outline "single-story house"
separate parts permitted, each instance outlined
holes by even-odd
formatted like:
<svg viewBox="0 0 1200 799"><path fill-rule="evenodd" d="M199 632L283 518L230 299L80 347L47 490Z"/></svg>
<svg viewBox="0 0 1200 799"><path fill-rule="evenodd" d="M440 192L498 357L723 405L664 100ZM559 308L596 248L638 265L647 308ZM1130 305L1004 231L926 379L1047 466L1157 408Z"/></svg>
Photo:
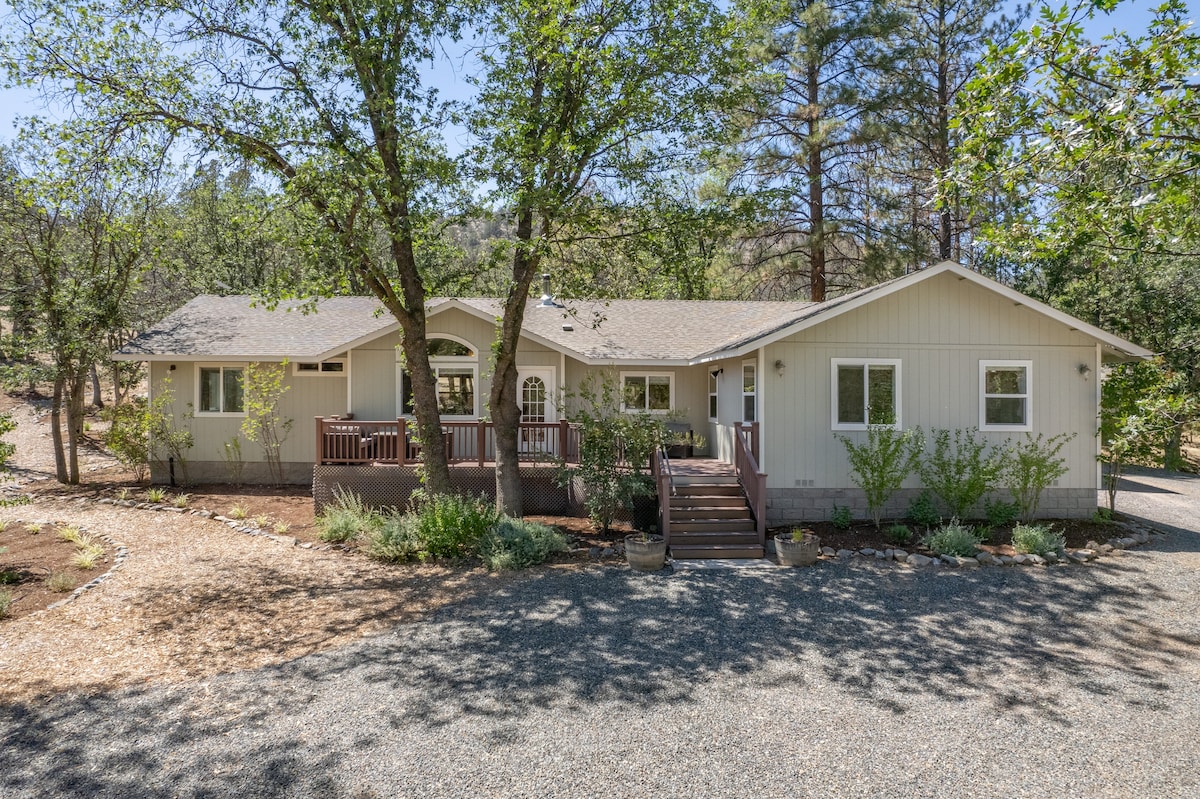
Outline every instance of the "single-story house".
<svg viewBox="0 0 1200 799"><path fill-rule="evenodd" d="M750 470L760 477L758 489L743 485L757 527L827 518L836 503L864 515L864 496L854 486L841 436L862 437L873 422L928 429L976 427L994 443L1025 434L1076 433L1062 452L1069 470L1042 497L1042 514L1055 517L1088 516L1095 510L1099 480L1097 418L1102 364L1150 356L1150 352L954 263L947 262L826 302L626 300L576 301L530 300L518 354L525 423L521 438L531 457L529 507L551 510L556 496L542 456L570 457L575 446L560 398L590 373L608 372L621 386L630 410L666 415L705 438L704 461L672 461L673 480L704 482L707 474ZM149 361L151 391L162 391L168 378L176 423L190 427L196 439L187 462L192 481L227 480L224 444L236 436L244 414L241 380L249 362L288 362L281 414L296 424L281 453L287 480L313 483L318 502L338 480L403 504L419 449L406 435L411 406L396 322L370 297L321 299L312 314L285 303L273 310L252 306L247 297L198 296L113 355L120 360ZM464 487L490 490L491 430L486 423L490 348L501 303L494 298L442 298L428 301L428 331L451 461L463 467ZM242 442L246 479L264 479L266 473L255 445ZM888 512L900 516L920 487L914 476L894 498ZM152 479L168 479L160 467Z"/></svg>

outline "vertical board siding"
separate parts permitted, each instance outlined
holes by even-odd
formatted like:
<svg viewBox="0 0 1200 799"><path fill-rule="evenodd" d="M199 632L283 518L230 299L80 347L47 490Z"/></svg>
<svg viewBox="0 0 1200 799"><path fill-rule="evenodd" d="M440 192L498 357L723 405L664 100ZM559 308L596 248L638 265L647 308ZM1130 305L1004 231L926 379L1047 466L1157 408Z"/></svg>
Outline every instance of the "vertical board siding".
<svg viewBox="0 0 1200 799"><path fill-rule="evenodd" d="M815 488L853 488L845 449L832 430L830 361L834 358L895 358L901 360L901 411L904 428L965 428L979 425L979 361L984 360L1032 360L1032 433L1076 432L1076 436L1063 450L1070 472L1057 483L1060 488L1095 488L1096 375L1080 376L1077 365L1095 361L1095 342L1078 332L949 274L924 282L766 347L766 363L781 359L788 365L782 377L770 368L763 381L772 424L764 430L764 464L771 488L795 488L800 480L812 480ZM984 437L997 444L1025 436L1021 433L985 432ZM841 433L856 441L865 438L865 432ZM910 477L904 487L917 487L920 481Z"/></svg>

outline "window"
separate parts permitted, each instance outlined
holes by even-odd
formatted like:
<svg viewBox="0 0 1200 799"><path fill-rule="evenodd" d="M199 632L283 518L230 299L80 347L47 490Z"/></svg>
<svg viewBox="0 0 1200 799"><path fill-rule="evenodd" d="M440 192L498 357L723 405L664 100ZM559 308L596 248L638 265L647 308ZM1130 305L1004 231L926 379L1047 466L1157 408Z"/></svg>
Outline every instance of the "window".
<svg viewBox="0 0 1200 799"><path fill-rule="evenodd" d="M442 416L453 416L472 417L476 415L475 366L450 366L436 365L431 368L435 377L439 411ZM402 414L413 415L413 390L409 374L406 369L402 375Z"/></svg>
<svg viewBox="0 0 1200 799"><path fill-rule="evenodd" d="M900 361L891 359L832 359L832 427L836 430L865 430L870 425L887 425L900 428Z"/></svg>
<svg viewBox="0 0 1200 799"><path fill-rule="evenodd" d="M294 375L315 375L344 376L346 372L346 364L345 360L340 359L317 362L310 362L306 363L294 362Z"/></svg>
<svg viewBox="0 0 1200 799"><path fill-rule="evenodd" d="M623 410L629 412L668 413L673 407L673 378L672 374L621 373Z"/></svg>
<svg viewBox="0 0 1200 799"><path fill-rule="evenodd" d="M1031 395L1030 390L1032 361L980 361L980 430L1031 431L1030 403Z"/></svg>
<svg viewBox="0 0 1200 799"><path fill-rule="evenodd" d="M196 406L198 414L240 414L244 413L243 394L243 376L244 366L198 366L198 400Z"/></svg>
<svg viewBox="0 0 1200 799"><path fill-rule="evenodd" d="M742 417L743 422L756 422L756 365L752 362L744 362L743 366L742 397L743 402Z"/></svg>
<svg viewBox="0 0 1200 799"><path fill-rule="evenodd" d="M718 391L718 381L720 370L711 370L709 374L708 386L709 386L708 396L709 418L710 421L717 421L718 415L718 403L717 399Z"/></svg>

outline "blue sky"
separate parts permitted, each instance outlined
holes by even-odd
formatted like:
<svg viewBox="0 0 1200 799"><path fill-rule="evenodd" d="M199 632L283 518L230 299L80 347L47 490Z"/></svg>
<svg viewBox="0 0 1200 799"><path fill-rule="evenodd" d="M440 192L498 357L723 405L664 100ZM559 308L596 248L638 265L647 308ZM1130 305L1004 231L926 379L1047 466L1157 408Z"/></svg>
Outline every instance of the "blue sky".
<svg viewBox="0 0 1200 799"><path fill-rule="evenodd" d="M1157 3L1150 0L1125 0L1110 15L1102 15L1090 25L1089 35L1098 38L1115 30L1128 31L1144 31L1151 16L1151 10ZM6 141L12 138L17 116L46 113L34 91L22 89L0 89L0 141ZM467 95L468 89L459 72L461 66L458 58L453 62L448 56L440 63L433 65L431 74L445 97L455 98ZM1200 0L1187 0L1194 19L1200 18ZM6 0L0 0L0 15L7 15L9 7ZM463 145L458 142L458 147L452 141L451 148L455 151Z"/></svg>

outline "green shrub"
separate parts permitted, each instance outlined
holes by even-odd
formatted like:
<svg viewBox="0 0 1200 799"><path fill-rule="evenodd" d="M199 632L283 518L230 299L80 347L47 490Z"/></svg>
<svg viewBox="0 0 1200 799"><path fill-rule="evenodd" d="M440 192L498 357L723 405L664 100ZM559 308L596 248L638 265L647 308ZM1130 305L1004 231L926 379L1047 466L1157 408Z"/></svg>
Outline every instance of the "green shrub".
<svg viewBox="0 0 1200 799"><path fill-rule="evenodd" d="M481 555L488 568L494 570L519 569L543 563L554 553L565 551L569 547L565 538L556 528L535 522L505 517L499 521L481 547Z"/></svg>
<svg viewBox="0 0 1200 799"><path fill-rule="evenodd" d="M163 502L166 498L168 492L163 488L157 487L147 488L146 495L147 502L158 504Z"/></svg>
<svg viewBox="0 0 1200 799"><path fill-rule="evenodd" d="M367 533L365 549L368 556L378 560L394 562L405 562L423 557L424 548L415 531L415 517L402 515L397 513L388 513L381 518L380 522Z"/></svg>
<svg viewBox="0 0 1200 799"><path fill-rule="evenodd" d="M13 594L10 590L4 589L0 589L0 619L6 618L10 614L13 601Z"/></svg>
<svg viewBox="0 0 1200 799"><path fill-rule="evenodd" d="M909 504L908 518L921 527L931 528L942 521L932 494L928 491L923 491Z"/></svg>
<svg viewBox="0 0 1200 799"><path fill-rule="evenodd" d="M428 556L436 558L457 557L474 554L500 519L500 514L493 503L481 497L477 499L450 494L419 497L410 508L410 514L414 516L414 532Z"/></svg>
<svg viewBox="0 0 1200 799"><path fill-rule="evenodd" d="M973 556L978 550L981 539L972 526L962 524L955 518L948 523L944 524L936 530L927 534L923 540L924 545L938 555L948 555L964 557Z"/></svg>
<svg viewBox="0 0 1200 799"><path fill-rule="evenodd" d="M1018 505L1020 518L1028 523L1035 516L1042 491L1067 472L1065 458L1059 457L1059 452L1076 434L1059 434L1046 439L1040 432L1036 438L1027 433L1024 441L1015 443L1010 449L1009 457L1004 470L1003 479Z"/></svg>
<svg viewBox="0 0 1200 799"><path fill-rule="evenodd" d="M358 495L335 489L333 503L325 507L315 520L320 540L331 543L342 543L354 540L378 528L382 521L379 512L366 506Z"/></svg>
<svg viewBox="0 0 1200 799"><path fill-rule="evenodd" d="M1098 507L1092 518L1093 523L1108 524L1114 522L1114 513L1110 508L1104 507Z"/></svg>
<svg viewBox="0 0 1200 799"><path fill-rule="evenodd" d="M852 480L865 492L868 509L876 529L880 528L882 510L887 500L913 471L922 448L922 437L915 431L909 430L901 431L885 425L872 425L868 427L866 441L858 445L848 436L836 436L846 448L852 472Z"/></svg>
<svg viewBox="0 0 1200 799"><path fill-rule="evenodd" d="M150 448L150 420L147 401L142 397L130 402L119 404L103 409L101 413L102 418L107 418L111 423L108 431L103 434L102 439L104 445L120 463L133 471L135 480L140 482L145 479L151 455Z"/></svg>
<svg viewBox="0 0 1200 799"><path fill-rule="evenodd" d="M1020 510L1017 503L990 499L985 501L984 505L985 517L991 527L1003 527L1012 524L1018 517Z"/></svg>
<svg viewBox="0 0 1200 799"><path fill-rule="evenodd" d="M892 525L888 528L887 535L888 540L892 543L901 545L907 544L911 541L913 536L912 532L908 526L903 524L898 523Z"/></svg>
<svg viewBox="0 0 1200 799"><path fill-rule="evenodd" d="M931 431L933 443L932 451L922 459L919 467L922 483L942 501L952 517L964 517L996 483L1002 471L1004 462L1004 449L992 449L976 428L950 430L937 428Z"/></svg>
<svg viewBox="0 0 1200 799"><path fill-rule="evenodd" d="M1031 525L1019 524L1012 530L1012 545L1017 552L1033 554L1043 556L1050 552L1058 552L1063 550L1065 546L1065 540L1064 536L1043 525Z"/></svg>
<svg viewBox="0 0 1200 799"><path fill-rule="evenodd" d="M852 521L851 509L847 506L841 506L835 504L832 509L830 519L835 528L841 530L845 530L850 528Z"/></svg>
<svg viewBox="0 0 1200 799"><path fill-rule="evenodd" d="M46 578L45 583L48 590L55 593L64 593L72 590L75 585L75 578L67 572L54 572Z"/></svg>
<svg viewBox="0 0 1200 799"><path fill-rule="evenodd" d="M15 454L16 446L12 443L0 440L0 470L6 470L8 466L8 460ZM7 413L0 413L0 437L16 430L17 424L11 412Z"/></svg>

